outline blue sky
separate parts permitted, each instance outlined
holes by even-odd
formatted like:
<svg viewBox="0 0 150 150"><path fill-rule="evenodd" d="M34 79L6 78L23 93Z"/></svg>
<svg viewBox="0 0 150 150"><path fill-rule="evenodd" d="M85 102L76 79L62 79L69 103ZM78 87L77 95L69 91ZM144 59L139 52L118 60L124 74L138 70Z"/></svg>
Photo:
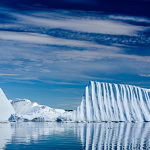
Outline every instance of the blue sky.
<svg viewBox="0 0 150 150"><path fill-rule="evenodd" d="M6 0L5 3L0 2L0 85L6 94L8 98L12 99L17 98L27 98L33 101L56 108L75 109L80 103L85 87L90 80L105 82L137 85L143 87L150 88L150 18L147 11L147 4L150 1L137 1L135 7L126 7L126 11L118 9L113 10L109 9L111 4L109 0L107 4L108 7L104 7L104 1L99 11L96 4L100 5L98 1L64 1L65 6L61 6L52 1L51 4L42 4L46 1L29 1L33 4L23 1L14 4ZM116 8L123 7L120 3L116 1ZM140 14L138 10L142 7L146 9ZM142 6L137 4L142 2ZM134 13L130 10L135 10Z"/></svg>

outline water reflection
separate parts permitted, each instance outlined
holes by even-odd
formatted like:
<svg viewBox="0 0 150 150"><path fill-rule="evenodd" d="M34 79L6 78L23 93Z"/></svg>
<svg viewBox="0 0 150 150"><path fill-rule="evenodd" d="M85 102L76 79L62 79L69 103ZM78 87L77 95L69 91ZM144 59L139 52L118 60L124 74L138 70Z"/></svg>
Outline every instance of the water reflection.
<svg viewBox="0 0 150 150"><path fill-rule="evenodd" d="M91 150L100 149L98 150L107 149L117 150L124 149L150 149L150 123L69 123L35 122L25 122L21 123L0 124L0 148L3 149L41 149L45 146L45 149L82 149Z"/></svg>
<svg viewBox="0 0 150 150"><path fill-rule="evenodd" d="M6 145L7 141L11 140L11 128L10 124L6 123L0 123L0 149L4 149L5 147L5 143Z"/></svg>
<svg viewBox="0 0 150 150"><path fill-rule="evenodd" d="M100 149L98 150L107 149L119 150L122 149L142 149L144 148L149 149L150 147L150 124L148 123L104 123L100 124L94 123L96 124L83 124L81 128L77 128L77 131L85 149Z"/></svg>

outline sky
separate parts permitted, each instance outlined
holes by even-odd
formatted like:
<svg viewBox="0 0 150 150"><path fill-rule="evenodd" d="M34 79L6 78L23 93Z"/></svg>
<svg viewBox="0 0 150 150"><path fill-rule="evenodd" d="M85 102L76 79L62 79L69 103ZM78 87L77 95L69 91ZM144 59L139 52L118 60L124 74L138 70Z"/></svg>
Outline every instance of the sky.
<svg viewBox="0 0 150 150"><path fill-rule="evenodd" d="M50 0L6 0L0 2L0 86L5 93L8 99L23 98L27 98L34 102L55 108L70 109L74 109L79 106L86 87L90 80L94 81L135 85L146 88L150 88L150 9L150 1L146 0L123 1L97 0Z"/></svg>

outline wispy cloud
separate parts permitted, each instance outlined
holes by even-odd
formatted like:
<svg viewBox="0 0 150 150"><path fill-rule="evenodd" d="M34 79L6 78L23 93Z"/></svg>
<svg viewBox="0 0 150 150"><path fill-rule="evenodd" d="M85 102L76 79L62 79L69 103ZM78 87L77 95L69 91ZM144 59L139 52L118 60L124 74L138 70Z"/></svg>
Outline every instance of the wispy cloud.
<svg viewBox="0 0 150 150"><path fill-rule="evenodd" d="M0 73L0 76L19 76L21 74L12 74Z"/></svg>
<svg viewBox="0 0 150 150"><path fill-rule="evenodd" d="M65 11L59 11L61 12L49 13L49 18L48 16L47 18L48 14L43 12L43 13L42 17L40 13L36 13L28 15L19 14L13 13L12 15L17 18L18 18L18 22L21 26L22 24L27 25L41 27L50 28L48 29L54 28L58 28L68 30L83 32L92 33L110 34L117 35L129 35L136 34L136 32L143 31L146 29L145 27L132 25L133 24L124 23L120 21L114 20L110 20L106 18L105 19L101 19L101 17L97 15L98 16L94 17L90 16L85 18L84 15L82 18L82 15L79 17L76 16L77 14L68 15Z"/></svg>
<svg viewBox="0 0 150 150"><path fill-rule="evenodd" d="M110 15L109 18L112 19L123 21L130 21L139 22L150 23L150 20L148 18L140 17L127 16L115 15Z"/></svg>
<svg viewBox="0 0 150 150"><path fill-rule="evenodd" d="M16 41L28 43L39 44L44 44L65 46L82 47L97 47L95 48L101 47L97 44L93 44L95 43L90 42L75 40L71 40L59 38L57 38L43 34L27 33L21 32L23 33L19 32L8 32L0 31L0 39L5 40Z"/></svg>

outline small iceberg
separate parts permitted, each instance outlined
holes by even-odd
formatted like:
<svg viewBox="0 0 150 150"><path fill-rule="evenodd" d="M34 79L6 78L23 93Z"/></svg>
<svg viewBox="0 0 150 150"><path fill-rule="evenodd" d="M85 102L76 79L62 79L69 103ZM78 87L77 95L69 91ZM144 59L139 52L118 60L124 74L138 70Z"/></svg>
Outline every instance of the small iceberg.
<svg viewBox="0 0 150 150"><path fill-rule="evenodd" d="M70 117L71 113L64 111L66 110L60 109L55 109L44 105L40 105L35 102L31 102L30 100L26 99L14 99L16 100L11 100L11 103L16 113L17 114L12 115L9 119L11 121L32 121L36 122L43 121L55 121L69 120L68 118Z"/></svg>

